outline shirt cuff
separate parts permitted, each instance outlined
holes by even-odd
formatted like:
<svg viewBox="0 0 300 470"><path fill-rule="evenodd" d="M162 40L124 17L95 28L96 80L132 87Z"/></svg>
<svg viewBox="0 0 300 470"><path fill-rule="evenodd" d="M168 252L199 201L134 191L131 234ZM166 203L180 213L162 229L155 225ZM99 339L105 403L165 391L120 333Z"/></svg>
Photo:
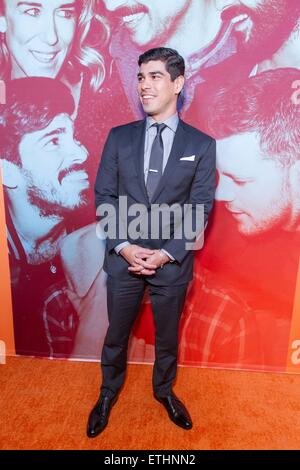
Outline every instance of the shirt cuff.
<svg viewBox="0 0 300 470"><path fill-rule="evenodd" d="M117 245L114 249L117 255L119 255L121 250L126 246L130 245L131 244L127 241L126 241L124 242L123 242Z"/></svg>
<svg viewBox="0 0 300 470"><path fill-rule="evenodd" d="M175 259L169 252L162 248L161 251L165 253L170 259L170 261L171 263L175 261Z"/></svg>

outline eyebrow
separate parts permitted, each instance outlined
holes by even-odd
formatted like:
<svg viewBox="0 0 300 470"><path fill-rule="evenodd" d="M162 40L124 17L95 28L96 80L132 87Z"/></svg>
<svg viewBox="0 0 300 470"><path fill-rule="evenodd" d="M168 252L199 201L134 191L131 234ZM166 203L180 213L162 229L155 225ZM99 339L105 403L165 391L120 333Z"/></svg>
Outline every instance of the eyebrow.
<svg viewBox="0 0 300 470"><path fill-rule="evenodd" d="M42 4L37 2L26 1L22 1L17 3L17 7L20 6L25 5L29 6L42 7ZM68 8L75 7L75 2L71 2L69 3L63 4L58 7L59 8Z"/></svg>
<svg viewBox="0 0 300 470"><path fill-rule="evenodd" d="M52 136L55 135L65 134L66 133L66 129L65 127L63 128L59 128L55 129L52 131L44 135L39 139L37 140L40 142L42 140Z"/></svg>
<svg viewBox="0 0 300 470"><path fill-rule="evenodd" d="M154 72L149 72L149 75L153 76L154 75L159 75L164 76L165 74L163 72L159 71L152 71ZM140 77L144 77L145 75L141 73L138 73L137 77L140 78Z"/></svg>
<svg viewBox="0 0 300 470"><path fill-rule="evenodd" d="M43 6L39 3L31 2L21 1L23 2L19 2L18 1L17 6L27 5L32 6Z"/></svg>

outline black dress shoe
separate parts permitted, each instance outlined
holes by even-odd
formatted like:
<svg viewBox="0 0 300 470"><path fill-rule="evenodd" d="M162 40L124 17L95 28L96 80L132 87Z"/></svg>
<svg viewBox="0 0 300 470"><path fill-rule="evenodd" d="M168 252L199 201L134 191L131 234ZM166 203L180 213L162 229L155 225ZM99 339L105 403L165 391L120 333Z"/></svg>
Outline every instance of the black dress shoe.
<svg viewBox="0 0 300 470"><path fill-rule="evenodd" d="M155 397L159 402L163 404L167 411L170 419L177 425L187 430L192 429L192 421L190 416L186 408L183 403L179 400L172 391L170 394L164 397L160 397L155 395Z"/></svg>
<svg viewBox="0 0 300 470"><path fill-rule="evenodd" d="M117 400L117 396L111 397L101 394L96 404L92 410L89 416L87 430L87 436L91 438L98 436L105 428L107 426L110 412L112 407Z"/></svg>

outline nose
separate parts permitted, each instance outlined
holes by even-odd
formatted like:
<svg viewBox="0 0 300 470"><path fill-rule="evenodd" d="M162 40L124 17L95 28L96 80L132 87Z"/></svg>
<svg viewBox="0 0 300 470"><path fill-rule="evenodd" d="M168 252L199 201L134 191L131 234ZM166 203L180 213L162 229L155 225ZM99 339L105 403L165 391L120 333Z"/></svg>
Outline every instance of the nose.
<svg viewBox="0 0 300 470"><path fill-rule="evenodd" d="M55 17L51 16L53 17L46 17L44 22L43 23L42 27L41 36L42 41L51 46L56 45L59 39L58 38L57 27L55 19Z"/></svg>
<svg viewBox="0 0 300 470"><path fill-rule="evenodd" d="M141 91L149 90L150 86L151 88L150 79L146 77L145 77L141 83L140 81L140 87Z"/></svg>
<svg viewBox="0 0 300 470"><path fill-rule="evenodd" d="M221 11L230 6L235 5L239 3L241 3L237 0L215 0L215 5L217 10Z"/></svg>
<svg viewBox="0 0 300 470"><path fill-rule="evenodd" d="M88 152L86 148L78 141L74 140L70 148L68 153L69 155L70 164L81 164L85 162L87 160L88 156Z"/></svg>
<svg viewBox="0 0 300 470"><path fill-rule="evenodd" d="M234 184L231 178L221 174L219 174L219 180L215 195L215 199L218 201L230 202L234 200L235 196L234 189Z"/></svg>

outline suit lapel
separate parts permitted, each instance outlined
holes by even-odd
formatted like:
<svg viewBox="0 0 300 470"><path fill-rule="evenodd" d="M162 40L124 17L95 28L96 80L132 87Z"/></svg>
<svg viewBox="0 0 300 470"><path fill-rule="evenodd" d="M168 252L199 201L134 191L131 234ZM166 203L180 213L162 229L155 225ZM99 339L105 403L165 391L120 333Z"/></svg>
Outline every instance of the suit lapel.
<svg viewBox="0 0 300 470"><path fill-rule="evenodd" d="M175 135L171 151L164 171L153 196L152 204L161 192L163 188L167 185L170 177L174 171L177 162L181 155L183 155L187 143L186 138L186 133L183 122L180 119L178 125Z"/></svg>
<svg viewBox="0 0 300 470"><path fill-rule="evenodd" d="M138 176L142 192L147 203L149 202L144 179L144 154L145 140L146 124L146 120L135 123L132 129L132 136L131 134L132 142L132 154L134 158Z"/></svg>

